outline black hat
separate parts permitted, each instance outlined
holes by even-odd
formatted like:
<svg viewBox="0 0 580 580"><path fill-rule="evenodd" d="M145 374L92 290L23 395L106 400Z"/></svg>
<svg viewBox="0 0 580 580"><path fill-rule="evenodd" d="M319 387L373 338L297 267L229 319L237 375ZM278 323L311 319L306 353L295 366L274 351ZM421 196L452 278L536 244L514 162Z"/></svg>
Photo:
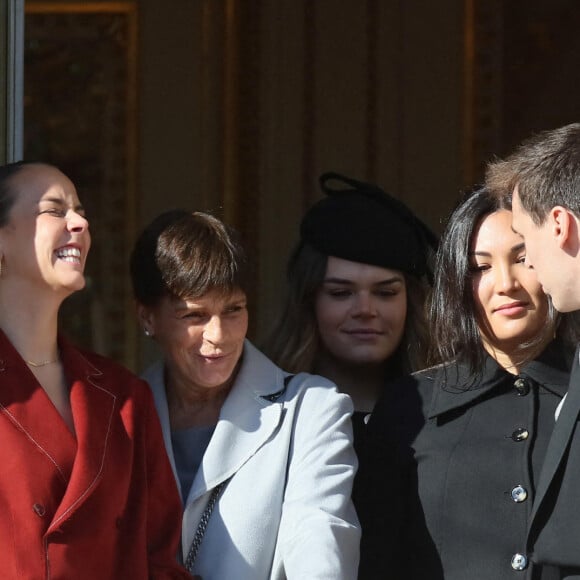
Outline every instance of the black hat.
<svg viewBox="0 0 580 580"><path fill-rule="evenodd" d="M300 228L301 240L325 255L402 271L417 276L429 273L427 255L437 248L437 236L423 223L419 220L407 206L375 185L358 181L333 172L321 174L319 181L321 188L329 196L314 204L303 217ZM342 183L347 187L333 188L328 183L334 180Z"/></svg>

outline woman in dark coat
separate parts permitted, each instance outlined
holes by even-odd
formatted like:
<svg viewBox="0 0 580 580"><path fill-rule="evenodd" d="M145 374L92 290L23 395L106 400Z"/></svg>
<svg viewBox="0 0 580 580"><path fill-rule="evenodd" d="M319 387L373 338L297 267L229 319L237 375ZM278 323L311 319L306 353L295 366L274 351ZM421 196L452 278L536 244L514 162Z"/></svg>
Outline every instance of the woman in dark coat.
<svg viewBox="0 0 580 580"><path fill-rule="evenodd" d="M571 321L556 314L532 271L525 266L525 249L520 237L511 230L511 212L498 207L485 188L474 193L452 214L439 250L431 312L432 336L440 364L392 384L374 410L369 426L370 449L361 466L358 482L362 497L357 506L363 530L360 578L404 578L408 580L505 580L513 578L551 580L565 577L563 570L535 566L528 536L536 487L561 400L566 392L573 355Z"/></svg>

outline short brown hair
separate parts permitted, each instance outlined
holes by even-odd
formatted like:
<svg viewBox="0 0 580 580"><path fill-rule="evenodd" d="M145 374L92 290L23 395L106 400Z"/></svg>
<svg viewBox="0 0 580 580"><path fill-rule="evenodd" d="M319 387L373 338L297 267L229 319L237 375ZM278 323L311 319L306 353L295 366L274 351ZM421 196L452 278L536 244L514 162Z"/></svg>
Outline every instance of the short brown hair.
<svg viewBox="0 0 580 580"><path fill-rule="evenodd" d="M539 133L526 140L507 159L494 161L488 166L486 174L486 184L491 193L502 200L504 206L510 207L512 194L516 185L522 206L536 224L541 225L552 208L557 205L566 207L580 217L580 123L575 123L552 130Z"/></svg>
<svg viewBox="0 0 580 580"><path fill-rule="evenodd" d="M240 289L246 291L246 257L236 232L212 215L201 212L189 212L185 210L170 210L159 215L144 229L137 240L130 259L130 269L134 294L137 301L146 306L153 306L163 297L167 295L181 299L200 297L211 291L228 294Z"/></svg>

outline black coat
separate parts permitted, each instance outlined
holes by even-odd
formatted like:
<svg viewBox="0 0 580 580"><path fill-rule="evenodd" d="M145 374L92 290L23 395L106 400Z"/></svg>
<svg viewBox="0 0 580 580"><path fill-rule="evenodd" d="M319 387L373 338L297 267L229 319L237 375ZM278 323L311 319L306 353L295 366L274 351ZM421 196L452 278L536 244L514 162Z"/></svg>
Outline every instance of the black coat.
<svg viewBox="0 0 580 580"><path fill-rule="evenodd" d="M537 360L527 364L516 377L501 369L491 357L487 357L482 375L475 380L464 365L452 364L423 371L390 385L374 411L368 427L368 449L360 458L357 506L363 530L359 579L452 580L558 580L580 570L580 448L576 469L564 482L570 481L568 502L576 495L576 517L567 515L574 503L565 505L557 498L556 504L574 536L568 539L566 555L554 551L562 530L551 518L555 492L560 475L561 461L553 457L556 447L564 454L572 429L567 418L577 398L576 419L580 408L580 393L565 403L555 429L555 412L567 389L573 354L554 342ZM544 463L558 474L557 480L540 472ZM573 568L565 571L561 564L567 564ZM562 443L555 445L558 432Z"/></svg>

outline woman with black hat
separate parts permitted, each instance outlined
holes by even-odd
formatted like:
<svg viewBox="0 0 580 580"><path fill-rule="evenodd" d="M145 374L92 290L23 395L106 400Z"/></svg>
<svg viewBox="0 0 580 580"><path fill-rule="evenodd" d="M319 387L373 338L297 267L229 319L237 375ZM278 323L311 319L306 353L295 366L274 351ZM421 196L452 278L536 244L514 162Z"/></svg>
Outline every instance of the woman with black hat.
<svg viewBox="0 0 580 580"><path fill-rule="evenodd" d="M320 178L321 188L327 196L313 205L304 216L300 226L300 240L291 257L288 267L289 292L282 314L265 346L270 357L290 372L308 371L328 377L353 399L355 411L353 418L355 447L359 453L363 446L364 419L372 410L387 380L423 367L427 346L423 309L430 274L429 259L436 245L436 238L420 220L401 202L376 186L333 173L325 173Z"/></svg>

